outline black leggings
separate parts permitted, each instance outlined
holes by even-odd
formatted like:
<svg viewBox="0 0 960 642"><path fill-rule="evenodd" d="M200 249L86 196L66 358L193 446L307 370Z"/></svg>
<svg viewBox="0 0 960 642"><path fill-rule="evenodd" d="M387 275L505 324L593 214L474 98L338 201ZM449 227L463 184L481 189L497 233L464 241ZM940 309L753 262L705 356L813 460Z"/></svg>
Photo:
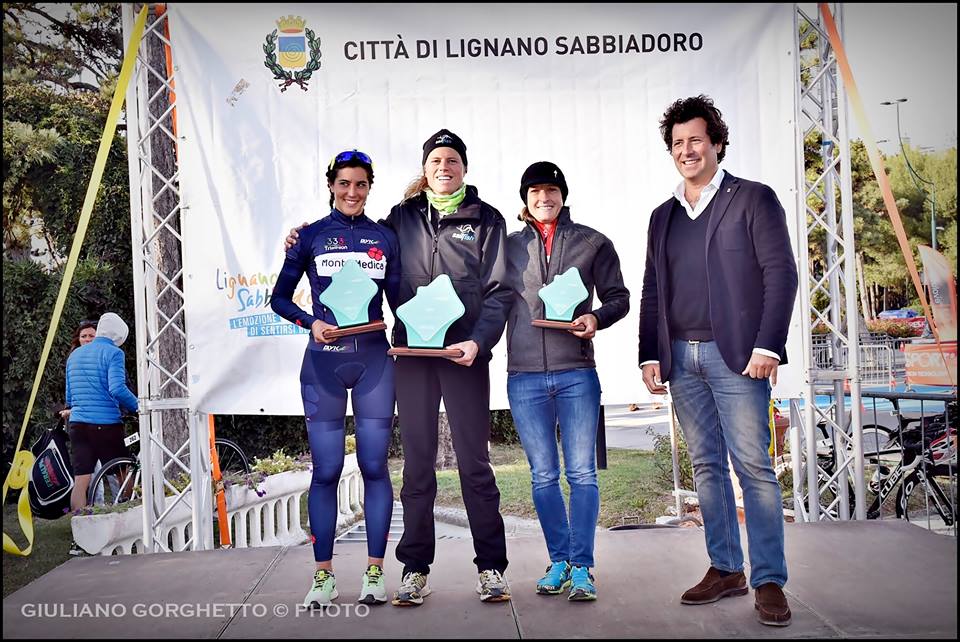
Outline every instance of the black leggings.
<svg viewBox="0 0 960 642"><path fill-rule="evenodd" d="M457 456L461 489L476 552L474 561L479 571L494 569L503 572L507 566L504 526L499 510L500 495L489 459L488 446L490 431L488 362L478 360L468 368L442 358L401 357L397 361L397 401L404 458L403 481L401 496L404 514L404 532L396 551L398 559L404 564L404 573L412 571L427 573L434 560L435 542L433 509L437 490L435 466L438 443L438 416L441 396L448 416L453 444Z"/></svg>

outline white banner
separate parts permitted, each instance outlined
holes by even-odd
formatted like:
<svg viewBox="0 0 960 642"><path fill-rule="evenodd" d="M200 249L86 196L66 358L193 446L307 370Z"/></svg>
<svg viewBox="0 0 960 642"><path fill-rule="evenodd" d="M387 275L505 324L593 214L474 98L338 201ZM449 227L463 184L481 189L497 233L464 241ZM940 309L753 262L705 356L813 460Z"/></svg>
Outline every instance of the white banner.
<svg viewBox="0 0 960 642"><path fill-rule="evenodd" d="M469 164L466 180L518 230L520 174L532 161L551 160L567 175L572 219L600 230L615 242L631 297L630 315L594 339L605 404L648 400L637 365L637 331L647 226L652 209L669 197L680 179L657 127L665 108L678 98L704 93L713 97L730 128L730 145L722 167L733 174L771 185L786 209L791 232L796 240L793 5L775 5L545 5L258 4L238 6L171 3L169 7L179 126L191 407L204 412L236 414L302 414L298 373L307 334L272 313L268 299L283 261L282 240L291 227L329 214L325 169L334 153L356 147L374 158L375 181L365 212L375 220L384 217L419 171L422 141L443 126L465 140ZM800 396L802 387L799 305L790 330L790 365L781 369L778 396ZM505 341L500 341L491 364L493 408L506 408ZM311 299L304 279L295 300L307 310Z"/></svg>

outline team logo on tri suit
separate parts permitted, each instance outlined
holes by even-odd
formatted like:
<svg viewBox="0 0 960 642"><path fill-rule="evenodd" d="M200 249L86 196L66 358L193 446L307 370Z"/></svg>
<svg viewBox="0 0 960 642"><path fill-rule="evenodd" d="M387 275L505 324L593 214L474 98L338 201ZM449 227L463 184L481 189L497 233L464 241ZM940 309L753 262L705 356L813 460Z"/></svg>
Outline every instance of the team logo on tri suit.
<svg viewBox="0 0 960 642"><path fill-rule="evenodd" d="M328 251L335 250L345 250L349 249L349 248L346 242L346 238L342 237L328 237L324 246L324 250Z"/></svg>
<svg viewBox="0 0 960 642"><path fill-rule="evenodd" d="M285 92L294 83L306 92L311 75L321 67L320 41L312 30L306 27L306 20L299 16L290 16L280 17L276 22L281 34L275 29L267 35L262 49L266 55L264 64L273 74L274 79L278 81L281 92Z"/></svg>
<svg viewBox="0 0 960 642"><path fill-rule="evenodd" d="M314 261L318 277L331 277L342 269L347 261L356 261L361 269L372 279L384 279L386 273L387 259L380 248L369 248L368 252L341 252L316 255Z"/></svg>
<svg viewBox="0 0 960 642"><path fill-rule="evenodd" d="M472 242L476 240L476 232L471 224L464 224L456 227L458 231L451 236L456 239L467 242Z"/></svg>

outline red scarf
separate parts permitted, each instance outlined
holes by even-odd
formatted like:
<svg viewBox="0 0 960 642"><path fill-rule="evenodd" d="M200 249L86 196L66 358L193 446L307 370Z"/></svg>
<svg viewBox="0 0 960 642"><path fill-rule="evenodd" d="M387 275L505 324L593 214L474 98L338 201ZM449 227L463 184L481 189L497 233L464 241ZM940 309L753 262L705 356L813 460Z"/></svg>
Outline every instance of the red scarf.
<svg viewBox="0 0 960 642"><path fill-rule="evenodd" d="M551 254L553 240L557 226L555 219L553 222L545 224L541 223L535 219L532 221L540 233L544 243L547 257L548 261Z"/></svg>

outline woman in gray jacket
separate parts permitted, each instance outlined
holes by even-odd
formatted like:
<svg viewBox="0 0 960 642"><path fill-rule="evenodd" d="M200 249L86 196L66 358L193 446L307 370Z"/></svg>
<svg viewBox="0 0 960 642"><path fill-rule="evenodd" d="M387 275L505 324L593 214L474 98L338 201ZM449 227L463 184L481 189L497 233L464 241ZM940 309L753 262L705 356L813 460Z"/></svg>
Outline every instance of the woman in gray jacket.
<svg viewBox="0 0 960 642"><path fill-rule="evenodd" d="M515 297L508 317L508 395L512 414L531 468L533 499L547 544L551 564L536 585L537 594L556 595L570 587L569 601L596 600L596 591L590 569L594 566L593 551L599 504L595 449L601 390L593 356L592 338L599 331L622 319L629 311L629 292L623 283L618 256L610 240L596 230L573 222L564 204L569 191L562 171L555 164L545 161L532 164L522 175L520 194L525 205L519 217L528 225L508 238L508 266ZM576 267L590 296L575 308L573 321L584 330L543 329L531 326L531 320L544 318L544 305L538 295L541 288L572 267ZM570 496L569 514L559 484L560 468L556 429L558 423ZM592 310L594 290L602 305Z"/></svg>

